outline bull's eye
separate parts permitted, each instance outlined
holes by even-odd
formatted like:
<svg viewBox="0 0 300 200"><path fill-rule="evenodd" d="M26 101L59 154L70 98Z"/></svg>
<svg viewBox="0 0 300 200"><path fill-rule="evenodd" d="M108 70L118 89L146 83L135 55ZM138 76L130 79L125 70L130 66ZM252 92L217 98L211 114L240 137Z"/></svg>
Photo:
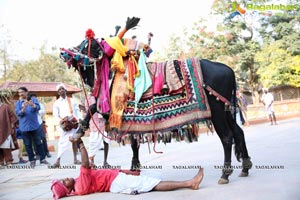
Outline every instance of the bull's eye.
<svg viewBox="0 0 300 200"><path fill-rule="evenodd" d="M103 56L103 52L100 50L99 52L98 59L101 59Z"/></svg>

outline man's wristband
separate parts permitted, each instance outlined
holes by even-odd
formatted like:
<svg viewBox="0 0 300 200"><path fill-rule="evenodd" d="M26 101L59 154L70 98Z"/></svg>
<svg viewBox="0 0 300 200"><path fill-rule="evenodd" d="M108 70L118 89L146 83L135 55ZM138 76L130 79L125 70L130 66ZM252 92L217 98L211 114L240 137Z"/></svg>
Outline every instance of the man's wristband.
<svg viewBox="0 0 300 200"><path fill-rule="evenodd" d="M79 149L82 150L80 149L85 148L85 146L83 144Z"/></svg>

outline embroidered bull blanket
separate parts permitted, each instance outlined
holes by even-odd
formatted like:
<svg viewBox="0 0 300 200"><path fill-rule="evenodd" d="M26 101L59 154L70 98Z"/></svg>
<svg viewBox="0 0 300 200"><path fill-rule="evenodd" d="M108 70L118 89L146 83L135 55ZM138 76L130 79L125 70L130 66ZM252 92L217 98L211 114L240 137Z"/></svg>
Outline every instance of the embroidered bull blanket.
<svg viewBox="0 0 300 200"><path fill-rule="evenodd" d="M140 102L137 105L137 109L135 112L135 102L129 100L126 107L123 112L121 129L119 131L122 133L126 132L131 134L138 133L152 133L154 130L164 132L180 128L185 125L198 123L206 120L210 118L211 114L204 88L202 87L203 79L199 60L195 58L180 61L181 65L182 75L185 84L181 93L177 93L172 95L167 94L155 95L151 98L142 98Z"/></svg>

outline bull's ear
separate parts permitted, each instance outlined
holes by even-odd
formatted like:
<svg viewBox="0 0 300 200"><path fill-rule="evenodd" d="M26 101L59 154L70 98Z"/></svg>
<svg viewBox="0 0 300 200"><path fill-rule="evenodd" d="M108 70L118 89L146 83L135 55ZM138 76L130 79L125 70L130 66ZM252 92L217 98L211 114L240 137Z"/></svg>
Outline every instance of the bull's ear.
<svg viewBox="0 0 300 200"><path fill-rule="evenodd" d="M121 28L122 27L117 25L117 26L115 26L115 35L114 36L117 36L118 33ZM113 36L112 37L113 37Z"/></svg>
<svg viewBox="0 0 300 200"><path fill-rule="evenodd" d="M126 26L125 27L127 31L132 28L136 27L138 24L140 20L140 18L134 17L130 18L128 17L126 22Z"/></svg>

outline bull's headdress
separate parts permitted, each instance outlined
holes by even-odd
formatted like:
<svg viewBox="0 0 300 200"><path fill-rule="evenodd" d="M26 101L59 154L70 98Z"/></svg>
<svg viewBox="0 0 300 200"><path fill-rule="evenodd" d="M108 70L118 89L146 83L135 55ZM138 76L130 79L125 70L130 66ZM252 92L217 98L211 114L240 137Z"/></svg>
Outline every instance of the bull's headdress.
<svg viewBox="0 0 300 200"><path fill-rule="evenodd" d="M106 39L99 40L95 38L95 34L92 29L88 29L85 34L85 39L77 46L69 49L61 48L60 58L65 62L69 68L73 67L80 72L81 76L86 84L91 87L94 87L95 71L97 63L101 62L102 58L105 57L111 59L115 51L115 49L111 47L111 45L107 43ZM120 39L122 39L125 33L129 30L134 28L139 24L140 18L135 17L129 18L128 16L125 27L119 32L120 26L115 27L116 30L115 35ZM153 35L150 33L148 37L149 41L148 40L148 45L143 45L144 51L148 57L152 51L150 47L150 42Z"/></svg>

